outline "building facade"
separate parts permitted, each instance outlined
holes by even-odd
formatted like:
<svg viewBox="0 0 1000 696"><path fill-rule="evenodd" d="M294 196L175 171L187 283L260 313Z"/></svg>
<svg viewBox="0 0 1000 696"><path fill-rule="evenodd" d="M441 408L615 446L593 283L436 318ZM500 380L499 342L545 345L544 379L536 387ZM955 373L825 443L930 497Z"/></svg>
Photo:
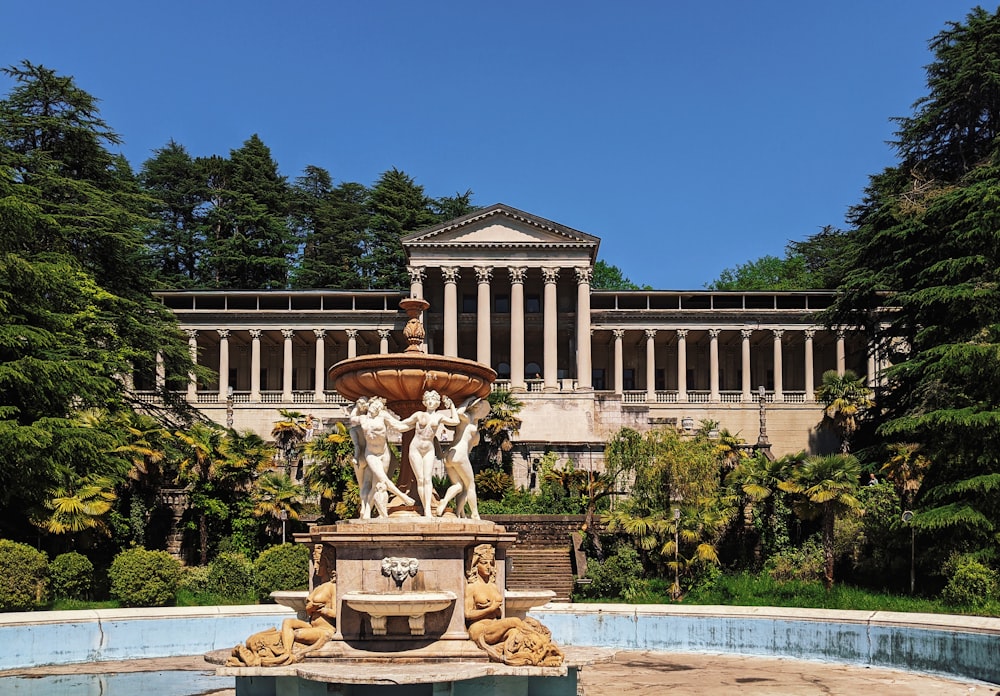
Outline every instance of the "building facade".
<svg viewBox="0 0 1000 696"><path fill-rule="evenodd" d="M326 384L326 372L338 361L361 354L399 352L407 345L402 333L406 318L397 303L406 295L426 298L432 306L425 314L428 352L471 359L491 366L498 374L497 388L511 389L524 404L514 476L524 484L533 461L551 449L585 467L601 465L604 442L624 425L641 430L671 424L681 427L709 418L752 443L758 441L760 398L767 402L767 434L775 454L827 448L816 391L824 371L851 369L874 384L881 365L862 335L818 326L814 315L832 303L833 292L608 291L591 288L598 238L501 204L403 237L411 283L410 291L164 291L156 296L177 315L195 360L218 374L214 382L186 384L185 397L215 421L256 430L267 438L280 408L311 414L325 424L346 419L348 403ZM153 386L137 377L136 388Z"/></svg>

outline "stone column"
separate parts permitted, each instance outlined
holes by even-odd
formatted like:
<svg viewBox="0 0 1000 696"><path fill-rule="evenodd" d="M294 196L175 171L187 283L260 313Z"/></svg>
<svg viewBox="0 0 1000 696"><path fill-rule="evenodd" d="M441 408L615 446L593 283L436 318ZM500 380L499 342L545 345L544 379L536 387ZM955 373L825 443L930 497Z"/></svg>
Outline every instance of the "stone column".
<svg viewBox="0 0 1000 696"><path fill-rule="evenodd" d="M409 274L411 283L410 296L422 299L424 298L424 292L423 283L426 277L426 269L422 266L408 266L407 270ZM421 312L418 317L423 325L426 326L425 313ZM428 352L426 339L421 345L423 351Z"/></svg>
<svg viewBox="0 0 1000 696"><path fill-rule="evenodd" d="M258 329L252 329L249 331L251 338L251 359L250 392L250 401L256 403L261 402L261 386L260 382L261 370L261 342L262 330Z"/></svg>
<svg viewBox="0 0 1000 696"><path fill-rule="evenodd" d="M476 266L474 270L477 278L477 361L488 366L492 366L491 347L491 326L490 285L492 277L492 267L484 266Z"/></svg>
<svg viewBox="0 0 1000 696"><path fill-rule="evenodd" d="M577 390L589 390L593 389L592 374L591 312L590 298L592 275L592 269L579 267L575 269L578 284L577 305Z"/></svg>
<svg viewBox="0 0 1000 696"><path fill-rule="evenodd" d="M719 329L709 329L708 331L710 338L710 394L709 398L711 402L720 402L719 374L719 363L718 340L721 330Z"/></svg>
<svg viewBox="0 0 1000 696"><path fill-rule="evenodd" d="M874 388L878 386L877 381L876 355L874 345L870 345L867 354L867 372L866 383L869 388Z"/></svg>
<svg viewBox="0 0 1000 696"><path fill-rule="evenodd" d="M198 331L194 329L188 329L184 331L188 338L190 360L196 367L198 363L198 344L197 339L198 335ZM196 403L197 399L197 378L193 371L189 373L186 398L189 403Z"/></svg>
<svg viewBox="0 0 1000 696"><path fill-rule="evenodd" d="M314 382L315 388L314 397L314 401L319 402L325 402L325 343L326 329L313 329L316 338L315 361L315 377Z"/></svg>
<svg viewBox="0 0 1000 696"><path fill-rule="evenodd" d="M655 346L654 341L657 331L654 329L645 329L646 341L646 389L647 393L646 397L647 403L656 403L655 375Z"/></svg>
<svg viewBox="0 0 1000 696"><path fill-rule="evenodd" d="M161 391L165 389L166 381L166 370L164 358L162 352L157 351L155 358L155 387L157 391Z"/></svg>
<svg viewBox="0 0 1000 696"><path fill-rule="evenodd" d="M814 386L814 339L816 330L811 328L804 331L805 347L804 363L805 375L805 399L806 403L815 401Z"/></svg>
<svg viewBox="0 0 1000 696"><path fill-rule="evenodd" d="M423 282L426 276L425 266L408 266L407 270L409 274L411 283L410 296L423 299Z"/></svg>
<svg viewBox="0 0 1000 696"><path fill-rule="evenodd" d="M293 338L296 332L291 329L282 329L281 332L284 338L283 365L282 392L282 399L285 403L293 401L292 388L293 364Z"/></svg>
<svg viewBox="0 0 1000 696"><path fill-rule="evenodd" d="M450 357L458 357L458 319L457 296L457 286L460 276L458 267L442 267L441 271L444 281L444 338L443 355Z"/></svg>
<svg viewBox="0 0 1000 696"><path fill-rule="evenodd" d="M352 358L357 357L357 344L358 330L354 329L346 329L345 332L348 340L347 353L347 358Z"/></svg>
<svg viewBox="0 0 1000 696"><path fill-rule="evenodd" d="M229 343L230 329L221 329L217 331L220 337L219 354L219 389L218 400L225 403L228 398L229 380L229 366L230 362L229 347Z"/></svg>
<svg viewBox="0 0 1000 696"><path fill-rule="evenodd" d="M621 395L623 391L623 338L625 333L625 329L614 329L612 332L614 340L614 347L613 351L614 357L614 382L613 387L615 393Z"/></svg>
<svg viewBox="0 0 1000 696"><path fill-rule="evenodd" d="M541 268L544 284L543 323L543 352L544 358L543 375L545 391L558 391L558 328L557 305L557 290L556 285L560 268Z"/></svg>
<svg viewBox="0 0 1000 696"><path fill-rule="evenodd" d="M742 381L741 388L742 394L741 398L743 403L750 403L752 398L751 352L750 340L753 333L753 329L741 329L741 361Z"/></svg>
<svg viewBox="0 0 1000 696"><path fill-rule="evenodd" d="M687 374L686 361L686 339L689 329L677 329L676 332L678 340L677 351L677 379L678 389L677 402L688 402L686 372Z"/></svg>
<svg viewBox="0 0 1000 696"><path fill-rule="evenodd" d="M511 391L526 392L524 349L524 282L527 268L521 267L509 267L508 271L511 283L511 324L510 331L511 341L510 354L511 376Z"/></svg>
<svg viewBox="0 0 1000 696"><path fill-rule="evenodd" d="M839 328L836 332L836 367L838 375L843 376L846 371L845 330Z"/></svg>
<svg viewBox="0 0 1000 696"><path fill-rule="evenodd" d="M389 338L392 332L388 329L379 329L377 330L380 340L379 354L389 354Z"/></svg>
<svg viewBox="0 0 1000 696"><path fill-rule="evenodd" d="M779 402L783 401L782 344L783 329L772 329L773 337L773 362L774 384L774 401Z"/></svg>

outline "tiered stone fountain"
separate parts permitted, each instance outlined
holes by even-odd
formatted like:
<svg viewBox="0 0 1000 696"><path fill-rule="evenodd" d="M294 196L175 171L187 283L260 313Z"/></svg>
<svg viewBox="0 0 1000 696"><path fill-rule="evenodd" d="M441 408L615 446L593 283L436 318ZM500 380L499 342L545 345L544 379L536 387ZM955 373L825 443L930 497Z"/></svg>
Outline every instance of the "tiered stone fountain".
<svg viewBox="0 0 1000 696"><path fill-rule="evenodd" d="M456 421L456 414L480 412L470 405L488 395L497 374L487 366L470 360L426 354L422 347L425 335L419 316L429 306L423 299L411 298L400 302L409 319L404 331L409 345L403 353L362 356L339 362L330 369L330 381L339 394L357 403L351 419L360 466L356 469L362 492L362 518L314 528L295 539L312 547L309 603L303 593L276 593L276 600L298 609L301 620L251 638L236 650L219 672L237 677L237 696L265 696L339 693L472 694L575 694L578 659L567 665L545 628L523 615L530 607L542 605L554 595L549 591L506 593L506 551L517 537L498 524L477 518L474 490L463 490L458 510L447 510L420 485L421 461L411 467L410 454L414 436L429 444L440 426L459 424L459 433L476 434L470 415ZM405 430L398 488L369 471L387 464L384 422ZM454 475L461 451L436 449ZM474 484L453 477L452 484L466 489ZM380 413L381 401L394 415ZM437 412L436 394L445 408Z"/></svg>

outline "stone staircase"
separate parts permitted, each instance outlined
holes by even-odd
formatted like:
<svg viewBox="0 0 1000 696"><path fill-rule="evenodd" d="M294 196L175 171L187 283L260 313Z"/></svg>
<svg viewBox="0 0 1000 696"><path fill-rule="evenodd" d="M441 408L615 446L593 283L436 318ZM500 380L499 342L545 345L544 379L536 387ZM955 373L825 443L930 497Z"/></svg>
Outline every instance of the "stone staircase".
<svg viewBox="0 0 1000 696"><path fill-rule="evenodd" d="M569 602L574 584L571 550L569 544L564 548L556 548L520 547L516 545L507 551L508 567L507 588L511 590L538 589L553 590L557 594L553 601Z"/></svg>

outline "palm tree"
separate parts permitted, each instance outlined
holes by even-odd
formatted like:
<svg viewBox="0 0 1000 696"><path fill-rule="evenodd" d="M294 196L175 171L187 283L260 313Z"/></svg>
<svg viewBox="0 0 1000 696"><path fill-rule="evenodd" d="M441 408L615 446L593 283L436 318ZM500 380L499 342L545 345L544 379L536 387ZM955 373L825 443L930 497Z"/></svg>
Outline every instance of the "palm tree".
<svg viewBox="0 0 1000 696"><path fill-rule="evenodd" d="M517 436L522 422L517 416L524 404L513 396L512 392L505 390L497 390L490 393L488 398L491 408L490 413L479 423L480 444L473 448L470 457L476 470L480 471L493 463L502 464L506 455L513 449L513 438Z"/></svg>
<svg viewBox="0 0 1000 696"><path fill-rule="evenodd" d="M176 431L175 435L187 451L187 456L179 464L178 482L186 485L190 493L191 503L198 515L199 544L201 565L208 565L208 543L209 539L208 518L210 513L219 514L221 507L218 503L218 496L212 489L212 483L225 475L225 456L223 452L223 443L225 432L219 425L195 422L188 431Z"/></svg>
<svg viewBox="0 0 1000 696"><path fill-rule="evenodd" d="M73 536L91 530L110 536L110 530L106 521L106 516L111 510L116 499L113 482L106 478L89 476L79 477L73 472L65 472L63 484L49 490L49 498L43 503L49 514L47 519L40 520L37 524L50 533L59 535L64 534Z"/></svg>
<svg viewBox="0 0 1000 696"><path fill-rule="evenodd" d="M345 426L338 422L332 431L324 437L314 439L306 443L305 448L309 461L304 470L303 481L307 491L318 492L320 499L320 507L324 520L332 523L331 511L336 510L337 503L343 501L351 483L355 478L352 465L353 453L353 444Z"/></svg>
<svg viewBox="0 0 1000 696"><path fill-rule="evenodd" d="M804 519L821 518L824 555L824 578L827 589L832 588L834 577L834 533L836 517L850 514L857 514L862 505L855 495L859 486L860 464L856 458L847 454L808 457L801 466L791 472L793 477L781 484L782 489L800 496L793 506L797 514Z"/></svg>
<svg viewBox="0 0 1000 696"><path fill-rule="evenodd" d="M274 423L271 435L277 448L281 452L285 462L285 474L290 476L292 462L296 459L300 443L306 438L305 415L301 413L284 409L278 409L282 419Z"/></svg>
<svg viewBox="0 0 1000 696"><path fill-rule="evenodd" d="M254 511L255 516L268 518L268 527L280 527L280 523L285 519L298 520L302 505L302 488L287 475L274 472L267 472L257 482L254 497L255 502Z"/></svg>
<svg viewBox="0 0 1000 696"><path fill-rule="evenodd" d="M912 506L925 474L930 467L931 462L922 451L922 446L914 443L893 443L888 445L890 453L889 460L880 468L887 479L894 484L900 495L904 509Z"/></svg>
<svg viewBox="0 0 1000 696"><path fill-rule="evenodd" d="M846 370L842 376L835 370L828 370L823 374L822 383L815 396L824 404L824 421L830 424L841 437L841 453L846 454L850 452L850 440L857 429L858 419L874 405L872 390L866 386L863 378L859 378L852 370Z"/></svg>
<svg viewBox="0 0 1000 696"><path fill-rule="evenodd" d="M737 518L741 524L739 533L744 542L741 547L745 552L747 548L745 541L753 516L757 515L761 521L761 551L765 555L778 546L775 532L782 527L775 523L776 510L775 495L781 492L780 484L789 478L795 467L799 466L806 457L805 451L772 460L760 454L756 456L741 459L726 477L725 483L731 492L730 496L738 510Z"/></svg>

